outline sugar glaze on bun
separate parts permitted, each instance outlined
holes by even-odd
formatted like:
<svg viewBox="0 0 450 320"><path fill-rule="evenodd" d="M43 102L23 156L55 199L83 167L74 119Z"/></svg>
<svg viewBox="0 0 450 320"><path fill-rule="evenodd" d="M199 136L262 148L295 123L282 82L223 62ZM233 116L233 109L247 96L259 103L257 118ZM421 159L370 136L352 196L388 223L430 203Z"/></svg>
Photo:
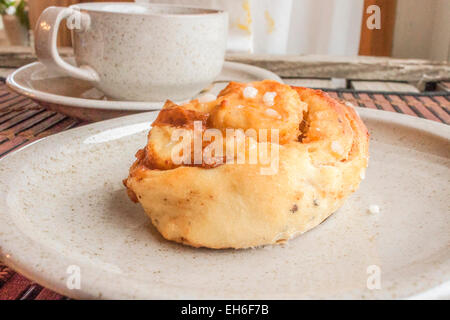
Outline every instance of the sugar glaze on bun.
<svg viewBox="0 0 450 320"><path fill-rule="evenodd" d="M353 108L332 98L322 91L299 87L292 87L273 81L266 80L247 84L232 82L220 93L216 100L200 99L181 105L168 101L160 112L149 133L147 145L136 153L137 159L130 169L129 176L124 182L131 199L140 203L156 228L164 238L195 247L205 247L217 249L230 248L245 248L282 243L317 226L340 207L348 196L358 188L368 164L369 132ZM256 130L256 135L247 135L236 147L233 154L227 154L223 158L197 164L174 163L173 158L173 149L176 145L172 137L176 129L194 130L194 123L202 123L202 130L215 129L224 135L228 129ZM274 174L261 174L261 168L267 168L267 163L237 163L237 151L242 151L249 157L251 145L278 149L277 169ZM278 141L275 145L270 138L264 139L257 133L274 129L278 134ZM201 148L205 149L209 144L203 141Z"/></svg>

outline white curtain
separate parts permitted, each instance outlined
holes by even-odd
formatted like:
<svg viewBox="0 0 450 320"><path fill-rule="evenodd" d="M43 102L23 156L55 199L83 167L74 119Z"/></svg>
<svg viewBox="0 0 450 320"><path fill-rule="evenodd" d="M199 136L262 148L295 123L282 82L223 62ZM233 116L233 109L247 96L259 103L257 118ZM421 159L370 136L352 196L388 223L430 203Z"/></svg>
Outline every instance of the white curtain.
<svg viewBox="0 0 450 320"><path fill-rule="evenodd" d="M199 7L223 9L229 12L230 18L230 23L228 47L228 51L241 52L281 54L321 54L355 56L358 52L363 9L363 0L136 0L136 2L164 3L190 5Z"/></svg>

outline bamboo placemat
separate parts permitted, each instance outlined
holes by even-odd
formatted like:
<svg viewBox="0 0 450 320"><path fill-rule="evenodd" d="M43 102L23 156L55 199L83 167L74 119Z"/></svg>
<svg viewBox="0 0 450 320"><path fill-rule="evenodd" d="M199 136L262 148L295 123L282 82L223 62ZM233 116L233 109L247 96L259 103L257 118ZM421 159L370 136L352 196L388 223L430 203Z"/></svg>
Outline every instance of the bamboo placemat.
<svg viewBox="0 0 450 320"><path fill-rule="evenodd" d="M3 82L0 82L0 157L4 156L10 152L42 138L86 123L46 109L31 100L10 91ZM337 90L325 89L332 97L351 102L357 106L405 114L435 121L446 124L450 124L450 96L448 92L412 93L384 92L367 92L345 89ZM15 300L41 300L45 299L56 300L66 299L66 298L29 280L23 276L4 266L0 265L0 300L10 299Z"/></svg>

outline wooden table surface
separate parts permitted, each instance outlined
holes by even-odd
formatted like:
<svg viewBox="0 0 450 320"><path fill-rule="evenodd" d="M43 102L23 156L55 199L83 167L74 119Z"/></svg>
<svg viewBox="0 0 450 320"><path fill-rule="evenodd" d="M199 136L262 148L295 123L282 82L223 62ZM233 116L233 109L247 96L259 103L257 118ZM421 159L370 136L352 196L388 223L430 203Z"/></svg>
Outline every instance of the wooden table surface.
<svg viewBox="0 0 450 320"><path fill-rule="evenodd" d="M256 56L229 54L227 60L252 64L269 69L279 74L287 84L323 88L333 97L351 102L357 106L393 112L397 112L432 120L450 125L450 65L446 62L432 62L421 60L407 60L365 57L350 58L336 57L300 56ZM45 109L37 103L15 93L8 89L4 83L0 81L0 157L39 139L87 123ZM46 299L66 299L65 297L41 286L0 264L0 300L9 299L39 300ZM4 77L15 69L36 59L31 49L19 47L15 48L0 48L0 77ZM63 55L67 56L71 55L71 49L62 49Z"/></svg>

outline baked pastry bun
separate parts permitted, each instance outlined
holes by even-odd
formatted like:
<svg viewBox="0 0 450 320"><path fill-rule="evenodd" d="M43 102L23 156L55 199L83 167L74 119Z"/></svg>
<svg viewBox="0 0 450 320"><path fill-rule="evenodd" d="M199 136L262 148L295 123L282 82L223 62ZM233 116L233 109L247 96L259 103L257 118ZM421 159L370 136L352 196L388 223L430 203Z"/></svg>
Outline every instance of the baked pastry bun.
<svg viewBox="0 0 450 320"><path fill-rule="evenodd" d="M168 101L160 112L149 133L147 145L136 153L137 159L130 169L129 176L124 183L132 200L140 203L156 228L167 239L195 247L221 248L244 248L281 243L318 225L339 208L348 196L358 188L368 164L368 131L353 108L333 99L322 91L290 86L267 80L248 84L232 82L213 101L203 98L181 105Z"/></svg>

